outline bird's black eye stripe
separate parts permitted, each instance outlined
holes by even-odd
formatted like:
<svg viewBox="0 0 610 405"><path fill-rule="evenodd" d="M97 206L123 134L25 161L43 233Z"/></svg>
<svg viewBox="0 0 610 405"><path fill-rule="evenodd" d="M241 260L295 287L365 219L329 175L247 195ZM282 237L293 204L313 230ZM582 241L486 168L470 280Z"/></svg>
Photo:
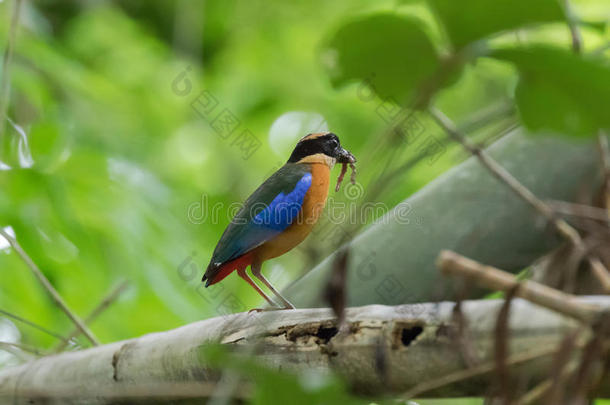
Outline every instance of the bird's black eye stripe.
<svg viewBox="0 0 610 405"><path fill-rule="evenodd" d="M298 144L292 153L288 162L296 162L307 156L323 152L318 138L302 141Z"/></svg>
<svg viewBox="0 0 610 405"><path fill-rule="evenodd" d="M319 153L331 155L332 151L339 146L339 142L337 136L331 132L327 134L323 135L316 138L303 140L298 143L293 152L288 162L296 162L307 156L313 155Z"/></svg>

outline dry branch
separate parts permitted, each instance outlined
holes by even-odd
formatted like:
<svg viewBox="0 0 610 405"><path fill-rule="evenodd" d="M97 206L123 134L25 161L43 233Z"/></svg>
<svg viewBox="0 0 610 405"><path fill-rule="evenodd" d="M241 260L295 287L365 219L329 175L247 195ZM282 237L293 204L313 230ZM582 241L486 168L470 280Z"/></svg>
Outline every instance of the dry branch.
<svg viewBox="0 0 610 405"><path fill-rule="evenodd" d="M610 273L606 267L603 264L599 258L595 257L589 257L588 261L595 276L601 283L602 288L608 293L610 293Z"/></svg>
<svg viewBox="0 0 610 405"><path fill-rule="evenodd" d="M546 201L552 208L558 214L589 219L606 223L610 222L609 214L607 210L594 206L561 201Z"/></svg>
<svg viewBox="0 0 610 405"><path fill-rule="evenodd" d="M493 363L494 329L498 313L503 304L503 300L462 301L465 316L471 327L471 344L483 363L474 370L467 370L453 338L455 326L452 322L454 302L405 305L393 307L376 305L346 309L346 330L338 333L334 314L328 309L309 309L256 313L243 313L201 321L177 329L78 351L48 356L20 366L0 370L0 402L10 400L16 404L45 399L52 403L109 403L120 398L207 397L218 380L218 372L207 365L202 354L202 346L211 342L220 342L237 350L245 350L272 368L285 372L314 369L321 371L334 370L343 376L355 392L366 394L402 394L410 390L429 396L482 396L492 380ZM531 386L549 376L550 359L565 335L579 328L578 322L520 299L512 301L508 329L510 333L508 365L529 379ZM610 307L610 297L597 297L580 299L577 304ZM384 353L385 374L381 377L377 367L379 353ZM602 392L610 393L610 382L605 379ZM422 381L432 381L436 384L421 387ZM190 387L182 394L181 388Z"/></svg>
<svg viewBox="0 0 610 405"><path fill-rule="evenodd" d="M584 250L581 237L576 230L563 220L556 218L552 209L524 186L511 174L480 148L467 139L463 134L459 132L456 125L442 112L432 106L429 110L430 115L437 123L448 135L459 143L470 153L477 158L484 167L494 176L509 187L515 194L528 203L539 213L543 216L557 229L558 233L567 239L577 248Z"/></svg>
<svg viewBox="0 0 610 405"><path fill-rule="evenodd" d="M473 143L460 132L455 124L441 111L431 106L428 111L431 116L442 129L453 139L462 145L462 147L478 159L483 166L494 176L510 188L516 195L529 204L552 225L560 235L570 242L574 249L575 253L574 257L585 256L587 261L593 269L592 273L599 281L603 286L610 285L610 275L606 269L600 270L604 265L600 262L596 262L587 256L587 249L578 231L564 220L556 216L554 210L522 184L509 172L500 165L484 151ZM572 31L573 36L577 34L577 31ZM567 0L564 6L569 7ZM600 140L605 136L600 136Z"/></svg>
<svg viewBox="0 0 610 405"><path fill-rule="evenodd" d="M519 281L513 274L482 264L451 251L442 251L436 263L444 274L463 277L476 282L479 286L493 290L504 291L506 292L516 288L515 295L536 304L584 322L590 322L594 320L600 315L601 311L599 307L583 303L577 297L533 281Z"/></svg>

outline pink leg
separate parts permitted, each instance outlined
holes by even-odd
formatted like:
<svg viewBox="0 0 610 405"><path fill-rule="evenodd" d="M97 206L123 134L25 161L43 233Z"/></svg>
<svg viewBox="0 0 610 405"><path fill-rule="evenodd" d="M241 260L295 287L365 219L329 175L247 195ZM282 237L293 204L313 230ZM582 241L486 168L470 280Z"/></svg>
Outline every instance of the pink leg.
<svg viewBox="0 0 610 405"><path fill-rule="evenodd" d="M276 305L258 286L248 275L245 268L239 268L237 271L238 275L253 287L270 305L275 307Z"/></svg>
<svg viewBox="0 0 610 405"><path fill-rule="evenodd" d="M263 282L275 295L284 305L284 309L295 309L294 305L292 304L279 293L273 286L264 276L261 271L262 267L262 263L252 263L251 268L253 275Z"/></svg>

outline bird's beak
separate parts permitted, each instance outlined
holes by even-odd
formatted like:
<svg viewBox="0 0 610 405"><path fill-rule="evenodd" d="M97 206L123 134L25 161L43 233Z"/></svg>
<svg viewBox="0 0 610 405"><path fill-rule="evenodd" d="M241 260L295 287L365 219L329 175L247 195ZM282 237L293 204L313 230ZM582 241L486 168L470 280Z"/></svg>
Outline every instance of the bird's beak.
<svg viewBox="0 0 610 405"><path fill-rule="evenodd" d="M342 164L345 163L354 163L356 162L356 158L350 152L345 149L341 147L340 147L336 149L335 157L337 160L337 162Z"/></svg>

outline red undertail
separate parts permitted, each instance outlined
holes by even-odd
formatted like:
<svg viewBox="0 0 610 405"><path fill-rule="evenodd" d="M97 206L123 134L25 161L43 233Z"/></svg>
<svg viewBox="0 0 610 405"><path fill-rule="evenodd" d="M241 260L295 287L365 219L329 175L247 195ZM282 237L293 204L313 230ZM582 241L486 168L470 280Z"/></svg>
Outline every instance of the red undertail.
<svg viewBox="0 0 610 405"><path fill-rule="evenodd" d="M236 270L241 268L245 268L252 263L252 253L247 253L239 257L220 266L219 270L214 276L206 285L206 287L217 283L221 281L231 273Z"/></svg>

